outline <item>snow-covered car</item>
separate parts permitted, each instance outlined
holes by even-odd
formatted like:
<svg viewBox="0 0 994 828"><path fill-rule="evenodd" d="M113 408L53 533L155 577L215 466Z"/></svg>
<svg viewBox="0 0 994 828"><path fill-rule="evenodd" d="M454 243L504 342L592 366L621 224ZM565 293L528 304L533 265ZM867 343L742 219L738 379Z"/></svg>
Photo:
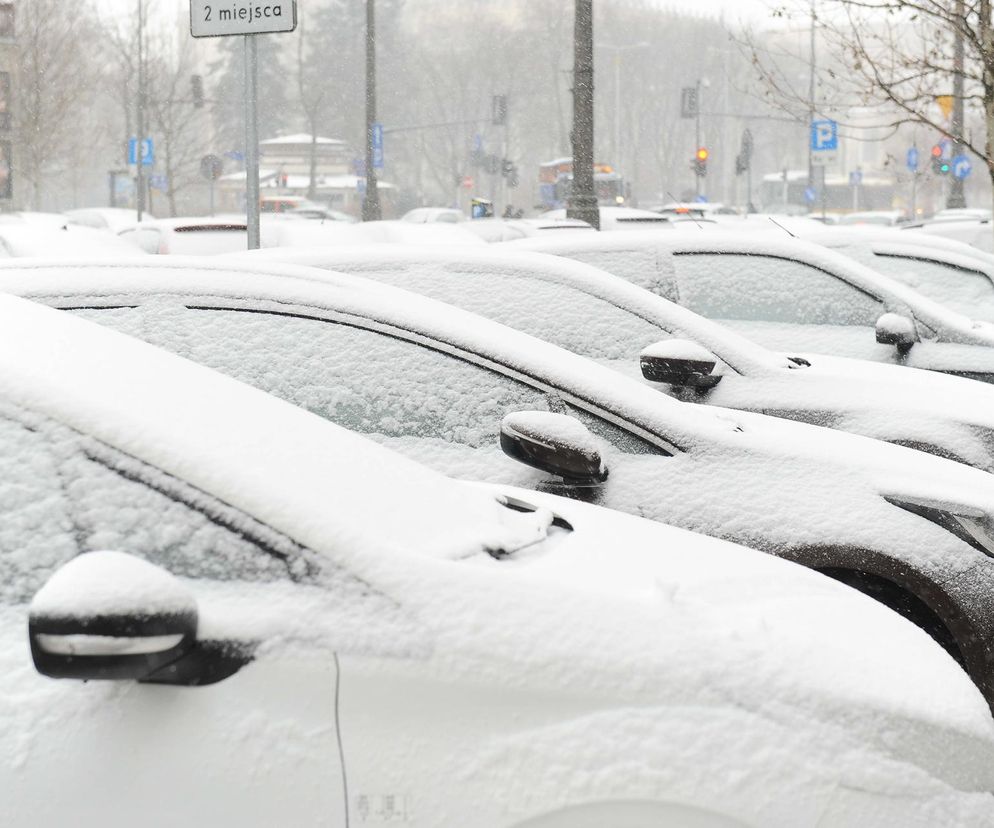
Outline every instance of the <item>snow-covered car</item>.
<svg viewBox="0 0 994 828"><path fill-rule="evenodd" d="M302 247L323 246L332 247L345 245L370 244L485 245L484 240L465 229L465 225L440 222L417 223L398 220L385 220L355 223L333 222L289 221L274 223L263 232L261 240L262 247Z"/></svg>
<svg viewBox="0 0 994 828"><path fill-rule="evenodd" d="M720 321L767 347L801 357L814 353L879 361L943 372L994 383L994 325L962 315L836 251L803 240L737 232L710 230L697 233L604 234L596 236L546 237L506 243L508 248L556 254L603 268L709 318Z"/></svg>
<svg viewBox="0 0 994 828"><path fill-rule="evenodd" d="M247 226L244 216L215 216L149 220L135 225L119 233L119 237L147 253L154 254L187 255L214 255L247 250Z"/></svg>
<svg viewBox="0 0 994 828"><path fill-rule="evenodd" d="M851 228L828 228L823 232L806 238L842 253L914 289L921 294L957 312L983 321L994 322L994 256L961 242L922 234L913 234L902 231L854 233Z"/></svg>
<svg viewBox="0 0 994 828"><path fill-rule="evenodd" d="M600 222L601 231L660 229L672 229L672 223L669 218L652 211L626 207L603 206L599 207ZM538 218L548 221L559 221L567 219L567 211L562 208L543 212Z"/></svg>
<svg viewBox="0 0 994 828"><path fill-rule="evenodd" d="M462 210L454 208L426 207L420 207L408 211L400 219L405 222L416 223L461 223L469 220Z"/></svg>
<svg viewBox="0 0 994 828"><path fill-rule="evenodd" d="M340 825L382 821L426 827L551 828L582 825L802 826L990 826L994 727L983 700L956 665L918 629L863 596L799 567L715 540L545 494L452 481L279 400L127 337L9 296L0 298L0 515L0 688L0 809L5 827L135 825Z"/></svg>
<svg viewBox="0 0 994 828"><path fill-rule="evenodd" d="M990 219L965 219L952 218L935 221L930 221L907 228L916 234L940 237L956 240L970 245L988 253L994 253L994 225Z"/></svg>
<svg viewBox="0 0 994 828"><path fill-rule="evenodd" d="M549 232L578 231L593 232L593 227L585 222L573 219L546 220L542 219L517 219L487 218L485 219L475 219L460 226L478 236L488 243L503 242L543 235Z"/></svg>
<svg viewBox="0 0 994 828"><path fill-rule="evenodd" d="M824 572L870 594L920 624L961 661L990 702L994 696L994 476L959 463L847 433L752 413L685 404L604 366L494 322L410 292L344 274L273 264L254 268L212 261L175 259L116 266L3 268L0 291L21 294L133 335L240 379L375 439L451 476L553 491L761 549Z"/></svg>
<svg viewBox="0 0 994 828"><path fill-rule="evenodd" d="M910 446L994 472L994 388L964 378L866 361L811 354L804 358L771 352L728 328L602 270L564 258L528 252L466 249L354 247L347 248L269 249L239 255L242 262L276 261L359 275L422 294L487 317L597 361L631 376L643 377L640 356L646 347L671 359L669 381L655 386L685 401L776 415ZM685 359L676 351L696 344ZM697 364L708 365L704 376Z"/></svg>
<svg viewBox="0 0 994 828"><path fill-rule="evenodd" d="M64 215L68 219L68 223L109 231L116 234L137 225L137 214L135 209L119 208L79 208L65 211ZM154 216L146 210L142 213L146 220L155 220Z"/></svg>
<svg viewBox="0 0 994 828"><path fill-rule="evenodd" d="M136 251L134 246L105 231L69 223L54 227L41 222L0 222L0 257L20 258L31 257L85 259L118 259L140 255L143 251Z"/></svg>

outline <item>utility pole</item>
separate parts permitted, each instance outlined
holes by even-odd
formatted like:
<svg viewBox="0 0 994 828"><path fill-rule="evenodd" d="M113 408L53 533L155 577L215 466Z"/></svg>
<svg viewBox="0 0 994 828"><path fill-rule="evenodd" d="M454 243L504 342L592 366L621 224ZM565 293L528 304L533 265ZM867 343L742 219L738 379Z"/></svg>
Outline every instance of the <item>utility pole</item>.
<svg viewBox="0 0 994 828"><path fill-rule="evenodd" d="M953 111L951 128L953 143L953 158L960 156L965 151L962 143L964 128L964 101L963 97L964 47L963 27L965 23L965 15L964 0L956 0L955 18L956 26L954 45ZM946 208L965 208L964 180L953 175L951 182Z"/></svg>
<svg viewBox="0 0 994 828"><path fill-rule="evenodd" d="M145 209L145 180L143 164L143 150L145 135L145 87L144 46L144 0L138 0L138 49L137 72L137 143L135 155L136 163L136 200L137 222L141 223Z"/></svg>
<svg viewBox="0 0 994 828"><path fill-rule="evenodd" d="M375 47L375 0L366 0L366 153L366 190L362 208L362 221L376 221L382 218L373 154L373 136L376 119L376 70Z"/></svg>
<svg viewBox="0 0 994 828"><path fill-rule="evenodd" d="M596 229L600 230L599 209L594 187L594 113L593 102L594 80L593 39L593 0L575 0L574 59L573 86L573 123L571 135L573 162L573 180L567 205L567 216L587 222Z"/></svg>

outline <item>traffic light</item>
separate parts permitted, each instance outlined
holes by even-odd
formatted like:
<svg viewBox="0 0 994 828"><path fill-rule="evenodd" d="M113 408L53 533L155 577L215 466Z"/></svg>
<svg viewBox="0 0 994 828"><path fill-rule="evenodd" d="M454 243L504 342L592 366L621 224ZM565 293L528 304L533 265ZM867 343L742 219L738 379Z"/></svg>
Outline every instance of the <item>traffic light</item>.
<svg viewBox="0 0 994 828"><path fill-rule="evenodd" d="M705 177L707 174L707 163L709 156L709 151L704 146L697 149L694 160L694 172L697 177Z"/></svg>
<svg viewBox="0 0 994 828"><path fill-rule="evenodd" d="M932 146L931 155L932 173L939 175L947 175L950 171L950 164L948 160L943 157L943 147L939 144Z"/></svg>

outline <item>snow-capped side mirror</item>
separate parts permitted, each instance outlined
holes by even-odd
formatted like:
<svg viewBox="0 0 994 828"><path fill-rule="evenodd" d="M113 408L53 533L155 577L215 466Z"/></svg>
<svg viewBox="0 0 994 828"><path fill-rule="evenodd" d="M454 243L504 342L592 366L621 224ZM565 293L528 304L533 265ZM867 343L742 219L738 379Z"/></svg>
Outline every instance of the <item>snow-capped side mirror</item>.
<svg viewBox="0 0 994 828"><path fill-rule="evenodd" d="M640 353L640 364L643 377L649 381L694 388L702 392L714 387L721 379L721 375L713 373L717 363L717 358L701 345L687 340L672 339L661 341L647 347Z"/></svg>
<svg viewBox="0 0 994 828"><path fill-rule="evenodd" d="M251 646L230 642L197 640L198 611L195 598L186 586L167 571L135 556L111 550L82 553L57 569L33 598L29 612L28 631L32 659L38 672L49 677L83 680L131 680L184 685L210 684L233 674L251 659Z"/></svg>
<svg viewBox="0 0 994 828"><path fill-rule="evenodd" d="M527 411L510 413L503 418L500 428L500 445L505 454L522 463L562 477L568 485L593 485L603 482L608 477L608 470L602 459L598 443L583 423L571 416L546 412Z"/></svg>
<svg viewBox="0 0 994 828"><path fill-rule="evenodd" d="M895 345L899 354L906 354L918 340L917 332L913 321L907 317L896 313L888 312L879 317L875 327L877 343Z"/></svg>

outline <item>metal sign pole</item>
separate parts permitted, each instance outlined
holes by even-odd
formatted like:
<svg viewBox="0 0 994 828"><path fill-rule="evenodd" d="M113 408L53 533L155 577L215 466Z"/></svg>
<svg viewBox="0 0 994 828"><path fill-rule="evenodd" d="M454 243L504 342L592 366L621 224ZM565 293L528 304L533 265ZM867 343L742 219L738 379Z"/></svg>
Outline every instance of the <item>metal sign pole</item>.
<svg viewBox="0 0 994 828"><path fill-rule="evenodd" d="M257 45L254 35L245 35L245 119L246 141L246 198L248 249L258 249L260 245L260 207L259 148L257 114Z"/></svg>
<svg viewBox="0 0 994 828"><path fill-rule="evenodd" d="M143 30L144 26L144 0L138 0L138 17L137 104L137 143L135 152L136 170L136 202L137 222L141 223L145 206L144 156L142 151L145 137L145 95Z"/></svg>

